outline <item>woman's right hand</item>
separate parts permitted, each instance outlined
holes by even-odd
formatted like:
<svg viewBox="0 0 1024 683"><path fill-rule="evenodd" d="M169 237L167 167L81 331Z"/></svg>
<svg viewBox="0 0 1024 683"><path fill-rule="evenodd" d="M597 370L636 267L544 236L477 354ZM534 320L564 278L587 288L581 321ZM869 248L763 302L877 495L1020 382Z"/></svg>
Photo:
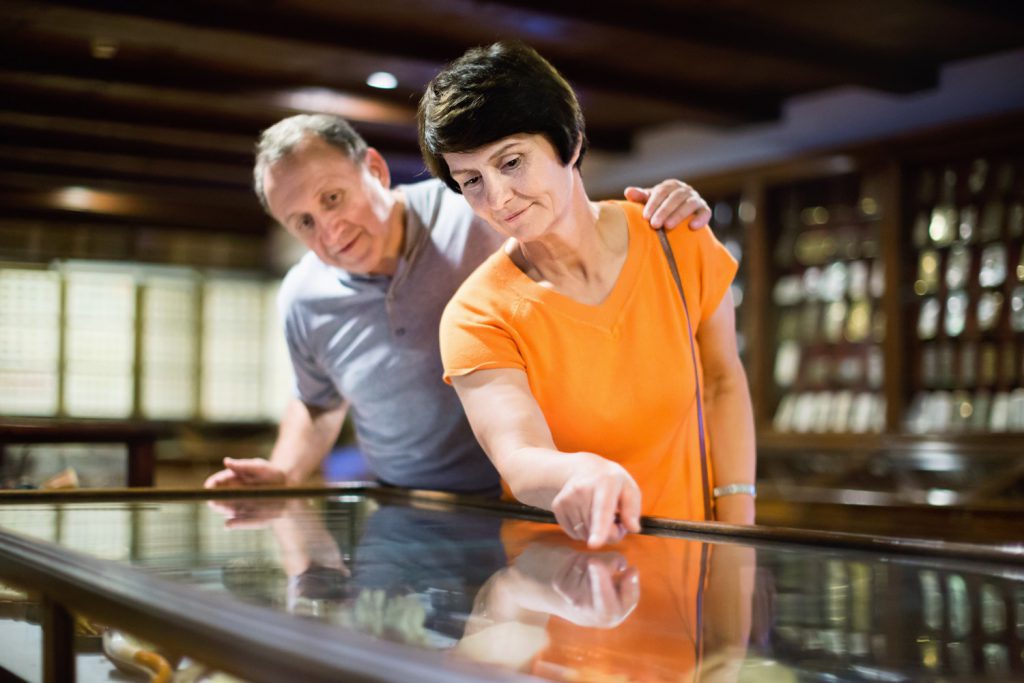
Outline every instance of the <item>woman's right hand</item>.
<svg viewBox="0 0 1024 683"><path fill-rule="evenodd" d="M619 541L628 532L640 532L641 493L635 481L621 465L595 455L584 459L566 481L552 502L552 509L560 526L572 539L585 541L590 549Z"/></svg>

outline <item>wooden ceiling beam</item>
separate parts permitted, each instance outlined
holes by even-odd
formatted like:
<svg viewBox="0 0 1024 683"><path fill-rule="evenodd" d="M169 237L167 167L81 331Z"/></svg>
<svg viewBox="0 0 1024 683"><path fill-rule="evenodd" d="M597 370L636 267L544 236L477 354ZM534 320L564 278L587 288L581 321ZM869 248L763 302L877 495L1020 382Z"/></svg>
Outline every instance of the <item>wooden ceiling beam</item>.
<svg viewBox="0 0 1024 683"><path fill-rule="evenodd" d="M91 177L126 180L141 179L188 186L202 185L248 190L252 181L251 164L224 164L175 159L150 155L134 155L105 152L93 152L62 148L19 147L0 144L0 166L13 170L25 169L46 173L84 173Z"/></svg>
<svg viewBox="0 0 1024 683"><path fill-rule="evenodd" d="M120 0L49 0L48 4L82 16L81 23L87 19L100 28L105 20L152 22L164 22L167 30L183 34L179 43L188 44L185 34L189 29L223 31L227 40L232 36L268 38L293 42L292 50L301 50L303 46L330 49L340 55L357 53L353 58L366 65L363 70L401 68L413 74L415 93L437 71L471 45L500 38L500 32L489 33L463 43L419 30L412 31L384 26L358 26L302 14L295 8L267 5L247 6L245 11L211 2L127 2ZM685 79L670 72L652 73L650 69L626 66L621 58L598 64L589 59L575 59L569 54L549 55L576 88L616 93L622 97L637 96L672 103L680 108L682 116L692 116L700 122L727 124L771 118L778 113L777 104L765 102L768 96L776 100L788 93L769 86L758 92L704 79ZM287 52L288 47L281 45L278 50Z"/></svg>

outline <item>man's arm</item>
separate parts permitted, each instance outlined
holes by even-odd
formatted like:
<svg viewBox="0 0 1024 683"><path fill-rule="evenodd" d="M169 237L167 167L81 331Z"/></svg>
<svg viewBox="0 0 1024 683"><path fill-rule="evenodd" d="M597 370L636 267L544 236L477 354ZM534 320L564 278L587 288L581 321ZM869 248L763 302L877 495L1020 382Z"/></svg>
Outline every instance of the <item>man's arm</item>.
<svg viewBox="0 0 1024 683"><path fill-rule="evenodd" d="M667 179L650 188L627 187L624 192L625 197L631 201L645 204L643 215L655 229L662 228L671 229L687 218L691 218L689 225L690 229L701 229L707 226L712 216L711 210L707 203L694 188L679 180Z"/></svg>
<svg viewBox="0 0 1024 683"><path fill-rule="evenodd" d="M526 374L518 369L478 370L452 380L477 439L511 489L516 498L527 504L551 510L562 528L572 538L585 541L593 548L618 540L625 531L640 531L640 489L628 472L618 464L590 452L565 453L557 450L544 416L530 390Z"/></svg>
<svg viewBox="0 0 1024 683"><path fill-rule="evenodd" d="M297 399L292 399L286 407L269 461L260 458L244 459L224 458L225 469L210 476L203 485L208 488L233 487L259 485L298 485L305 481L317 468L337 439L349 405L345 402L334 408L326 409L309 406Z"/></svg>
<svg viewBox="0 0 1024 683"><path fill-rule="evenodd" d="M710 318L701 323L697 336L699 342L704 378L704 404L711 446L711 457L716 486L723 486L736 483L752 485L755 481L755 434L751 400L746 376L737 351L734 304L731 293L728 289L717 309ZM751 525L754 521L754 498L746 493L719 497L715 502L716 518L720 521Z"/></svg>

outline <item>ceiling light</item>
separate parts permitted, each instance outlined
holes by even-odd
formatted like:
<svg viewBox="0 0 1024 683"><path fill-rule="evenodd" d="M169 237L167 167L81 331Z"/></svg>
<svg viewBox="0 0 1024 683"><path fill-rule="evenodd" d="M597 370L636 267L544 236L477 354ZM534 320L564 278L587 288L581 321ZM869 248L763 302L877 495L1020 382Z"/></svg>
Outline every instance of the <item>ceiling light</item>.
<svg viewBox="0 0 1024 683"><path fill-rule="evenodd" d="M398 83L397 78L391 73L382 71L373 73L367 78L366 82L369 86L380 89L395 89Z"/></svg>
<svg viewBox="0 0 1024 683"><path fill-rule="evenodd" d="M114 40L106 38L93 38L90 44L90 50L93 57L97 59L111 59L116 56L120 45Z"/></svg>

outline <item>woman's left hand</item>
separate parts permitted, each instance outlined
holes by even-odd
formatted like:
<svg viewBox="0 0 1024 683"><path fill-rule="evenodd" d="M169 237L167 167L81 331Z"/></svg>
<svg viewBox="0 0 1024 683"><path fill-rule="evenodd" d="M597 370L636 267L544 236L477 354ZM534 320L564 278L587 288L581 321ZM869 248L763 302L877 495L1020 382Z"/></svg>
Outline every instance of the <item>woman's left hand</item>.
<svg viewBox="0 0 1024 683"><path fill-rule="evenodd" d="M686 219L690 218L689 229L700 229L707 226L712 216L711 208L695 189L682 181L674 179L667 179L650 188L627 187L624 194L628 200L639 203L645 203L643 217L650 222L652 228L663 228L670 229L678 225Z"/></svg>

